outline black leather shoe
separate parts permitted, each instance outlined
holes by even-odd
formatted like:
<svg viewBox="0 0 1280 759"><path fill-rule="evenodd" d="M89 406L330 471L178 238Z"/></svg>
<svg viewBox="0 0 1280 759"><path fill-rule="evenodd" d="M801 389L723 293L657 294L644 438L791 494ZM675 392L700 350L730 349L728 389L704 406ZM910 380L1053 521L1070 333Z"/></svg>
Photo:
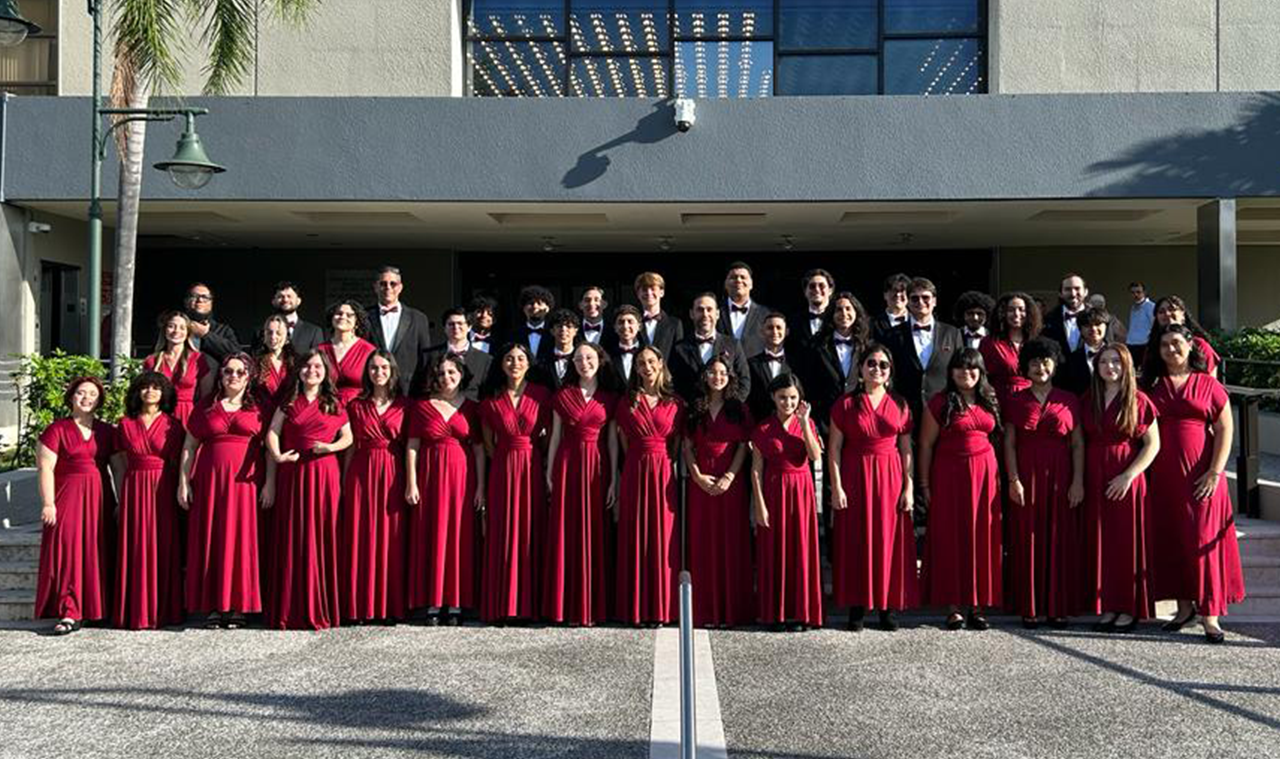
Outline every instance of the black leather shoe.
<svg viewBox="0 0 1280 759"><path fill-rule="evenodd" d="M865 611L865 607L851 607L847 623L847 630L855 632L859 632L864 629Z"/></svg>
<svg viewBox="0 0 1280 759"><path fill-rule="evenodd" d="M893 632L899 630L899 625L893 612L888 610L879 612L879 625L882 630Z"/></svg>
<svg viewBox="0 0 1280 759"><path fill-rule="evenodd" d="M1021 620L1021 624L1024 629L1031 630L1038 629L1040 624L1037 619L1030 617L1023 617Z"/></svg>
<svg viewBox="0 0 1280 759"><path fill-rule="evenodd" d="M954 631L962 629L965 623L965 617L957 612L948 616L945 622L945 630Z"/></svg>
<svg viewBox="0 0 1280 759"><path fill-rule="evenodd" d="M439 626L440 622L440 618L439 614L433 614L430 614L426 617L424 622L426 626L430 627L434 627Z"/></svg>
<svg viewBox="0 0 1280 759"><path fill-rule="evenodd" d="M1163 624L1161 629L1166 632L1177 632L1192 622L1196 618L1196 613L1194 609L1184 618L1179 618L1175 616L1175 618Z"/></svg>
<svg viewBox="0 0 1280 759"><path fill-rule="evenodd" d="M1065 617L1057 617L1055 618L1050 618L1048 621L1049 626L1054 629L1061 630L1069 628L1069 620Z"/></svg>
<svg viewBox="0 0 1280 759"><path fill-rule="evenodd" d="M968 629L976 631L987 631L990 627L990 623L984 616L979 613L975 612L968 616L965 622Z"/></svg>
<svg viewBox="0 0 1280 759"><path fill-rule="evenodd" d="M1130 620L1130 621L1122 625L1113 622L1111 626L1111 631L1120 634L1130 633L1136 629L1138 622L1138 618L1134 615Z"/></svg>
<svg viewBox="0 0 1280 759"><path fill-rule="evenodd" d="M1103 617L1110 616L1110 619L1105 620L1101 619L1092 625L1092 630L1096 632L1112 632L1115 626L1116 619L1118 618L1118 615L1108 614Z"/></svg>
<svg viewBox="0 0 1280 759"><path fill-rule="evenodd" d="M450 613L444 617L444 624L451 627L456 627L460 625L460 613Z"/></svg>
<svg viewBox="0 0 1280 759"><path fill-rule="evenodd" d="M1210 644L1218 645L1225 643L1225 632L1220 629L1215 631L1205 630L1206 641Z"/></svg>

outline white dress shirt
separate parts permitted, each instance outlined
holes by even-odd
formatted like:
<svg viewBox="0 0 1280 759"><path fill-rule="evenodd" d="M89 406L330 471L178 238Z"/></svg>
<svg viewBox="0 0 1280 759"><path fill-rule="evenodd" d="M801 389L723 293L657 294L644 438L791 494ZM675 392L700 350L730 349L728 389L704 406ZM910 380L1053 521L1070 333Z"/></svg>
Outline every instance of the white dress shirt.
<svg viewBox="0 0 1280 759"><path fill-rule="evenodd" d="M853 355L853 347L852 342L845 342L836 338L834 345L837 357L840 363L842 376L847 379L852 368L851 363Z"/></svg>
<svg viewBox="0 0 1280 759"><path fill-rule="evenodd" d="M388 352L389 351L394 351L396 335L403 311L402 306L398 303L388 307L379 306L380 317L379 317Z"/></svg>
<svg viewBox="0 0 1280 759"><path fill-rule="evenodd" d="M810 310L808 322L811 336L816 335L821 329L824 319L824 314Z"/></svg>
<svg viewBox="0 0 1280 759"><path fill-rule="evenodd" d="M642 325L646 335L647 343L652 345L656 334L656 327L661 320L660 313L651 315L645 314L642 318Z"/></svg>
<svg viewBox="0 0 1280 759"><path fill-rule="evenodd" d="M555 369L558 379L563 379L567 371L567 367L573 353L572 348L570 351L562 353L559 349L553 349L553 354L555 365Z"/></svg>
<svg viewBox="0 0 1280 759"><path fill-rule="evenodd" d="M584 321L582 331L584 340L593 344L599 345L604 331L604 323L602 321L594 325L589 324Z"/></svg>
<svg viewBox="0 0 1280 759"><path fill-rule="evenodd" d="M931 321L924 329L916 329L918 323L912 316L909 320L914 346L922 367L927 367L932 354L934 338L936 331L935 323Z"/></svg>
<svg viewBox="0 0 1280 759"><path fill-rule="evenodd" d="M726 306L730 310L729 319L732 334L735 339L740 341L742 339L748 315L752 302L749 298L745 305L748 310L748 313L743 313L735 310L734 304L730 301Z"/></svg>
<svg viewBox="0 0 1280 759"><path fill-rule="evenodd" d="M885 313L890 326L896 326L905 322L908 320L908 315L903 315L899 316L893 314L886 309Z"/></svg>
<svg viewBox="0 0 1280 759"><path fill-rule="evenodd" d="M705 365L710 360L713 355L714 349L714 334L711 340L703 342L701 340L698 344L699 353L701 362ZM695 336L695 340L700 340L699 336Z"/></svg>
<svg viewBox="0 0 1280 759"><path fill-rule="evenodd" d="M287 326L287 333L289 338L292 339L295 327L299 318L295 312L284 315Z"/></svg>
<svg viewBox="0 0 1280 759"><path fill-rule="evenodd" d="M468 336L470 341L470 346L478 350L487 354L490 352L491 347L490 345L491 335L483 338L478 337L474 331L470 331Z"/></svg>
<svg viewBox="0 0 1280 759"><path fill-rule="evenodd" d="M781 350L775 353L766 349L763 353L764 357L771 379L776 378L780 374L785 363L785 352Z"/></svg>
<svg viewBox="0 0 1280 759"><path fill-rule="evenodd" d="M978 348L981 341L988 333L986 327L984 326L979 328L976 332L969 330L967 327L962 329L962 334L966 347L976 349Z"/></svg>
<svg viewBox="0 0 1280 759"><path fill-rule="evenodd" d="M630 380L635 353L640 347L638 343L631 345L619 345L620 355L620 361L624 382Z"/></svg>

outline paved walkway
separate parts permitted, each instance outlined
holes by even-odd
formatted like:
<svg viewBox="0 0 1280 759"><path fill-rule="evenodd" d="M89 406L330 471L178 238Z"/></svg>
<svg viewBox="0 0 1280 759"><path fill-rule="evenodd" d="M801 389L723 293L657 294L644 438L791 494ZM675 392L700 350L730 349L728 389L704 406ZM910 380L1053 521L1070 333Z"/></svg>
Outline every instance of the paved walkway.
<svg viewBox="0 0 1280 759"><path fill-rule="evenodd" d="M207 757L644 757L670 754L670 746L650 746L667 728L651 729L671 708L652 703L654 692L671 694L670 681L655 686L654 657L671 631L381 627L343 629L319 634L262 631L214 632L198 629L144 633L88 629L64 639L37 634L46 627L20 623L0 628L0 758L171 756ZM1280 627L1232 627L1228 646L1209 647L1194 632L1165 636L1149 625L1130 637L1098 636L1082 625L1067 631L1024 632L1005 618L989 633L941 632L931 616L910 616L901 632L775 634L756 631L701 633L699 669L712 674L729 757L1054 757L1275 756L1280 735Z"/></svg>

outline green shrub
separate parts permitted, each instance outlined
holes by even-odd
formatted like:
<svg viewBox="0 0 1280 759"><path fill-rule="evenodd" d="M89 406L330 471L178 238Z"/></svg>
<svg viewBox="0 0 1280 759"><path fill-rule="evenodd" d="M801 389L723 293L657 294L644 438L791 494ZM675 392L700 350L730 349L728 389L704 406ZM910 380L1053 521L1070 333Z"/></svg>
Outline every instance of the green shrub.
<svg viewBox="0 0 1280 759"><path fill-rule="evenodd" d="M12 456L6 463L13 467L30 466L34 464L36 445L41 434L54 420L67 416L69 412L63 404L63 397L68 383L73 379L84 376L95 376L103 380L107 393L98 415L104 421L116 423L123 414L125 394L129 383L140 371L140 362L131 359L127 360L118 379L107 381L108 369L101 361L82 355L70 355L56 349L51 355L32 354L19 357L19 368L10 374L16 386L20 428L17 447Z"/></svg>
<svg viewBox="0 0 1280 759"><path fill-rule="evenodd" d="M1280 332L1258 328L1247 328L1229 333L1215 333L1212 342L1214 347L1225 360L1225 380L1227 384L1256 388L1269 388L1280 389ZM1272 411L1280 411L1280 401L1263 401L1262 408Z"/></svg>

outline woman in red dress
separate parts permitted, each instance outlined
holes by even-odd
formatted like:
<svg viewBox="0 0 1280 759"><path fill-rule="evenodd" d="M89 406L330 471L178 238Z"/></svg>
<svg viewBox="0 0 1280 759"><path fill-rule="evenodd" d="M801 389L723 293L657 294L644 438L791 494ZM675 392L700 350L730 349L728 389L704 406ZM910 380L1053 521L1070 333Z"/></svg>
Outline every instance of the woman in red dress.
<svg viewBox="0 0 1280 759"><path fill-rule="evenodd" d="M590 626L606 620L604 519L606 506L616 500L616 487L605 464L604 450L607 429L619 397L611 383L615 375L606 352L597 344L583 343L575 348L561 388L551 399L552 419L548 456L547 489L549 500L544 560L545 566L542 601L542 616L549 621L577 626Z"/></svg>
<svg viewBox="0 0 1280 759"><path fill-rule="evenodd" d="M983 339L978 348L983 357L989 381L1002 407L1013 393L1026 388L1030 384L1019 372L1019 353L1023 344L1039 336L1042 326L1041 313L1031 296L1022 292L1011 292L1000 296L995 309L995 324L992 333Z"/></svg>
<svg viewBox="0 0 1280 759"><path fill-rule="evenodd" d="M149 629L179 624L184 620L181 548L176 492L179 461L185 434L179 422L171 415L175 402L173 386L165 376L151 371L142 373L131 382L125 401L125 413L116 430L112 469L119 498L115 589L111 619L116 628Z"/></svg>
<svg viewBox="0 0 1280 759"><path fill-rule="evenodd" d="M659 350L646 346L635 355L627 394L618 401L614 416L614 432L619 438L619 446L610 447L612 471L618 472L617 456L623 456L615 514L618 523L615 613L619 619L634 626L658 626L678 619L677 587L680 556L676 530L677 498L672 464L682 426L683 406L672 390L671 377Z"/></svg>
<svg viewBox="0 0 1280 759"><path fill-rule="evenodd" d="M728 389L737 385L729 360L716 356L707 361L701 376L700 395L692 404L686 425L683 456L690 475L686 495L686 556L694 588L693 623L701 627L726 628L753 623L756 615L752 578L751 541L748 477L742 475L754 424L746 405Z"/></svg>
<svg viewBox="0 0 1280 759"><path fill-rule="evenodd" d="M945 628L954 631L966 625L972 630L986 630L990 626L981 609L1002 603L1002 527L997 459L990 437L999 426L1000 412L994 391L986 380L984 363L978 350L966 349L955 353L949 364L947 388L930 400L921 421L917 473L921 493L929 502L923 577L924 602L949 607ZM941 484L935 492L930 489L933 482Z"/></svg>
<svg viewBox="0 0 1280 759"><path fill-rule="evenodd" d="M466 369L462 359L441 353L423 374L422 386L416 388L409 426L406 460L406 499L410 506L408 530L408 607L427 610L427 625L458 625L463 610L476 608L476 517L484 514L484 490L476 484L485 481L486 463L477 404L464 397Z"/></svg>
<svg viewBox="0 0 1280 759"><path fill-rule="evenodd" d="M1125 345L1114 343L1106 345L1097 355L1091 387L1082 400L1083 429L1086 441L1086 612L1102 614L1094 628L1098 632L1131 632L1139 620L1151 616L1154 607L1149 593L1148 548L1145 526L1149 512L1147 470L1161 448L1155 408L1145 393L1137 389L1133 360Z"/></svg>
<svg viewBox="0 0 1280 759"><path fill-rule="evenodd" d="M361 305L352 301L339 301L328 310L328 317L331 327L330 340L319 345L317 349L324 354L334 369L331 382L335 386L338 398L344 407L360 393L363 387L364 370L369 357L377 348L365 338L369 334L366 315Z"/></svg>
<svg viewBox="0 0 1280 759"><path fill-rule="evenodd" d="M1012 394L1005 404L1004 454L1010 524L1007 604L1021 614L1024 628L1033 629L1046 619L1056 629L1066 628L1069 616L1079 612L1083 605L1084 569L1084 515L1079 507L1084 498L1084 447L1079 402L1074 393L1054 387L1052 381L1062 359L1057 343L1045 338L1036 338L1025 343L1019 357L1021 372L1031 386Z"/></svg>
<svg viewBox="0 0 1280 759"><path fill-rule="evenodd" d="M785 373L773 379L768 388L776 411L756 427L751 437L753 518L756 534L758 608L760 621L777 630L802 631L823 626L822 577L819 554L816 496L810 462L818 461L823 453L816 428L810 417L810 406L803 398L799 380L793 374Z"/></svg>
<svg viewBox="0 0 1280 759"><path fill-rule="evenodd" d="M1204 371L1214 377L1218 377L1218 367L1221 362L1220 357L1210 343L1208 333L1191 315L1183 299L1176 295L1167 295L1157 301L1155 307L1155 319L1145 354L1143 365L1143 374L1159 373L1162 360L1159 354L1159 336L1162 329L1170 324L1177 324L1186 326L1192 334L1192 342L1204 359L1205 363Z"/></svg>
<svg viewBox="0 0 1280 759"><path fill-rule="evenodd" d="M273 417L275 409L280 405L281 397L291 389L291 376L296 356L289 342L288 323L283 315L273 314L264 323L261 333L262 348L255 358L257 380L255 388L259 405L267 418Z"/></svg>
<svg viewBox="0 0 1280 759"><path fill-rule="evenodd" d="M113 503L104 483L107 462L113 451L113 428L95 418L104 398L104 386L97 377L83 377L71 380L63 399L71 414L50 424L41 435L37 447L38 482L42 508L43 531L40 552L34 617L57 617L52 633L63 636L81 629L82 621L106 618L109 606L110 562L112 554L110 516Z"/></svg>
<svg viewBox="0 0 1280 759"><path fill-rule="evenodd" d="M550 411L550 393L546 388L527 382L534 358L524 343L512 343L497 353L498 367L489 374L480 408L485 446L492 459L488 467L485 564L481 602L481 619L498 623L532 620L538 613L538 584L541 574L539 559L540 542L544 538L545 484L541 446Z"/></svg>
<svg viewBox="0 0 1280 759"><path fill-rule="evenodd" d="M325 355L316 349L300 358L294 389L274 415L266 437L268 453L266 480L262 500L264 508L272 509L273 544L269 555L270 591L267 601L267 625L274 628L323 630L340 624L337 518L341 494L340 467L337 455L351 445L353 437L346 412L332 385L333 370Z"/></svg>
<svg viewBox="0 0 1280 759"><path fill-rule="evenodd" d="M188 338L189 319L182 311L169 311L162 314L158 322L159 334L153 353L143 361L143 370L159 372L172 382L176 395L175 416L184 427L197 400L207 397L212 388L214 379L208 359L190 345Z"/></svg>
<svg viewBox="0 0 1280 759"><path fill-rule="evenodd" d="M1205 359L1193 342L1194 334L1187 326L1174 323L1159 330L1159 364L1142 379L1160 418L1160 450L1150 471L1151 511L1147 544L1152 547L1152 597L1178 599L1178 614L1164 628L1171 631L1179 630L1200 613L1207 641L1220 644L1225 637L1217 620L1231 603L1243 601L1245 591L1232 508L1224 474L1233 435L1233 422L1227 391L1215 378L1205 372Z"/></svg>
<svg viewBox="0 0 1280 759"><path fill-rule="evenodd" d="M911 414L904 400L891 391L893 365L890 351L874 343L867 348L858 369L860 381L854 390L842 397L832 409L829 433L829 455L834 516L833 535L833 600L837 605L850 607L848 629L860 631L867 608L879 610L880 628L891 631L898 627L893 611L913 608L920 602L913 517Z"/></svg>
<svg viewBox="0 0 1280 759"><path fill-rule="evenodd" d="M408 404L400 394L399 372L393 354L380 350L371 354L366 366L363 392L346 407L355 444L344 453L342 503L339 514L339 592L343 619L360 623L377 620L388 624L405 617L406 510L405 506L404 445Z"/></svg>
<svg viewBox="0 0 1280 759"><path fill-rule="evenodd" d="M227 355L218 371L210 402L199 404L192 412L182 453L178 486L178 504L189 513L187 537L185 597L188 612L208 614L207 626L242 627L245 614L262 611L259 577L258 507L261 449L261 438L265 425L252 390L252 359L244 353Z"/></svg>

